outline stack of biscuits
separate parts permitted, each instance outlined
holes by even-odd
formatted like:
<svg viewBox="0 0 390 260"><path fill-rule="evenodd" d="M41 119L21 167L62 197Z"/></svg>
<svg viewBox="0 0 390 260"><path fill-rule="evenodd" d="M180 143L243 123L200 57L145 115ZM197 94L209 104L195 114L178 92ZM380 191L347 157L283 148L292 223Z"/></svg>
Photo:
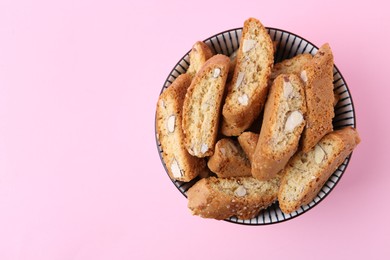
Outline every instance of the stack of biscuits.
<svg viewBox="0 0 390 260"><path fill-rule="evenodd" d="M321 46L315 55L301 54L287 60L274 64L275 45L272 41L265 27L257 19L249 18L244 24L239 49L230 57L220 54L216 54L204 42L196 42L189 55L190 65L186 73L181 75L160 95L157 106L156 121L157 134L162 150L162 156L170 178L184 182L199 179L187 192L189 208L193 214L206 218L223 219L235 216L241 219L252 219L263 209L278 201L281 209L286 215L311 202L331 175L359 143L360 139L356 129L349 127L333 131L332 121L334 113L335 96L333 90L333 55L328 43Z"/></svg>

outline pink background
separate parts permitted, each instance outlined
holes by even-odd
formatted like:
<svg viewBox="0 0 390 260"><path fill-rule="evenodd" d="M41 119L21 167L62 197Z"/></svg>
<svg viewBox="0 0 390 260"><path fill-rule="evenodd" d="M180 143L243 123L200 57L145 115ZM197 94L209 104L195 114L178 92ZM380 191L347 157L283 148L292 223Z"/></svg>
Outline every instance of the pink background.
<svg viewBox="0 0 390 260"><path fill-rule="evenodd" d="M264 259L285 257L289 259L390 259L389 189L389 100L390 18L384 1L355 1L351 4L338 1L305 4L301 1L251 1L221 2L217 3L180 1L50 1L34 0L28 1L0 0L0 260L23 259L193 259ZM155 146L154 129L155 105L163 83L173 66L194 43L224 30L242 26L244 20L251 16L258 18L267 26L282 28L300 35L318 45L328 41L333 49L336 63L349 85L356 108L358 130L363 140L355 152L346 173L331 194L316 207L298 218L276 225L252 227L192 217L186 207L186 200L174 187L164 171Z"/></svg>

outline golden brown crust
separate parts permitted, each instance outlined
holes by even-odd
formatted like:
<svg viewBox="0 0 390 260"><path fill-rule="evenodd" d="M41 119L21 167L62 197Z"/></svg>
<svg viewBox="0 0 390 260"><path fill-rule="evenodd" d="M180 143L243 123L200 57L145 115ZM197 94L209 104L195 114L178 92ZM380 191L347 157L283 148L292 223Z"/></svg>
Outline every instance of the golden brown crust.
<svg viewBox="0 0 390 260"><path fill-rule="evenodd" d="M193 46L189 55L190 61L190 65L187 71L187 75L188 73L192 79L195 75L200 69L208 59L209 59L214 55L212 51L208 45L203 42L199 41L197 41Z"/></svg>
<svg viewBox="0 0 390 260"><path fill-rule="evenodd" d="M220 220L225 219L232 216L236 216L241 219L250 219L256 216L260 210L269 206L276 200L280 179L278 178L265 182L259 181L252 177L242 177L220 178L210 177L199 181L189 189L187 193L188 199L188 207L194 215L198 215L204 218L212 218Z"/></svg>
<svg viewBox="0 0 390 260"><path fill-rule="evenodd" d="M307 153L301 152L297 153L290 161L282 173L283 177L278 196L280 208L284 213L288 214L296 210L301 206L310 203L315 197L329 178L333 173L360 142L360 138L356 130L350 126L345 128L329 133L321 139L321 141ZM318 149L323 154L318 161Z"/></svg>
<svg viewBox="0 0 390 260"><path fill-rule="evenodd" d="M265 106L263 122L259 138L253 158L252 165L252 175L260 180L267 180L274 177L280 171L284 168L288 161L298 148L300 136L304 128L305 122L304 118L306 110L304 87L299 78L294 74L281 74L276 78L271 87L267 102ZM291 121L296 113L299 116L297 120ZM290 129L290 121L293 127Z"/></svg>
<svg viewBox="0 0 390 260"><path fill-rule="evenodd" d="M244 132L238 137L238 141L243 150L251 163L252 163L253 159L253 156L255 152L256 146L258 142L259 136L260 135L252 132Z"/></svg>
<svg viewBox="0 0 390 260"><path fill-rule="evenodd" d="M216 174L219 178L226 177L230 177L251 176L251 168L249 160L240 146L237 141L231 140L233 139L223 138L216 143L215 150L214 154L209 158L208 165L209 169Z"/></svg>
<svg viewBox="0 0 390 260"><path fill-rule="evenodd" d="M331 50L329 44L324 44L318 51L310 62L302 69L301 77L304 82L306 95L307 107L307 121L302 138L302 150L307 153L311 148L315 146L322 137L333 130L332 120L334 115L333 71L333 55Z"/></svg>
<svg viewBox="0 0 390 260"><path fill-rule="evenodd" d="M161 144L162 152L162 156L170 177L177 180L184 181L190 181L204 171L206 171L206 163L204 159L201 159L191 156L187 151L184 144L184 135L182 129L182 111L184 98L192 79L186 74L181 74L160 96L157 104L156 115L156 128L159 140Z"/></svg>
<svg viewBox="0 0 390 260"><path fill-rule="evenodd" d="M185 145L189 153L194 156L200 157L211 156L214 152L214 148L218 131L220 113L222 98L224 93L226 80L228 74L230 59L224 55L218 54L211 58L206 62L195 76L186 94L183 109L183 128L185 136Z"/></svg>
<svg viewBox="0 0 390 260"><path fill-rule="evenodd" d="M228 92L223 109L223 115L222 134L229 136L237 136L250 126L260 113L264 104L268 90L268 81L273 64L273 44L267 31L261 23L257 19L251 18L245 21L239 49L237 55L237 60L231 86L229 87Z"/></svg>

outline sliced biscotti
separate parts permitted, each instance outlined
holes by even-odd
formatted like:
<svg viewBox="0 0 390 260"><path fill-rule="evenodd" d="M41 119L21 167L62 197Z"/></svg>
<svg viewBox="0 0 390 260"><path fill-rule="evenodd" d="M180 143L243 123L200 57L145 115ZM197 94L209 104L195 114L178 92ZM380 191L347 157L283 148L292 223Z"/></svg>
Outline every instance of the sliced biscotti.
<svg viewBox="0 0 390 260"><path fill-rule="evenodd" d="M271 87L270 92L265 107L262 127L252 162L252 175L260 180L267 180L274 177L278 172L282 170L293 154L297 151L301 134L304 128L306 108L304 87L299 77L294 74L280 74L274 81Z"/></svg>
<svg viewBox="0 0 390 260"><path fill-rule="evenodd" d="M200 180L187 191L188 201L188 207L194 215L198 215L204 218L214 218L220 220L225 219L232 216L236 216L241 219L249 219L254 217L258 214L260 210L268 207L276 200L281 178L275 178L269 181L260 181L252 177L242 177L220 178L211 177Z"/></svg>
<svg viewBox="0 0 390 260"><path fill-rule="evenodd" d="M213 154L217 136L222 98L224 93L226 80L228 75L230 59L226 56L219 54L209 59L195 76L185 96L183 111L183 128L185 135L185 145L189 153L194 156L201 157L210 156Z"/></svg>
<svg viewBox="0 0 390 260"><path fill-rule="evenodd" d="M305 84L305 88L307 105L307 121L302 138L302 150L306 152L316 145L323 136L333 130L332 120L334 116L333 70L333 55L331 50L329 44L324 44L317 52L311 61L305 65L301 73L301 78Z"/></svg>
<svg viewBox="0 0 390 260"><path fill-rule="evenodd" d="M310 203L318 193L328 179L332 174L359 143L360 138L357 132L354 128L349 127L329 133L321 139L319 143L306 153L302 152L297 153L290 161L282 173L282 181L278 196L280 208L285 213L290 213L296 210L301 206Z"/></svg>
<svg viewBox="0 0 390 260"><path fill-rule="evenodd" d="M255 152L256 146L258 142L259 134L258 134L251 132L247 131L249 132L243 132L237 139L241 147L251 163L252 163L253 159L253 156Z"/></svg>
<svg viewBox="0 0 390 260"><path fill-rule="evenodd" d="M223 138L216 143L214 154L209 158L208 165L209 169L213 172L219 177L230 177L251 176L251 166L249 161L243 150L237 141L227 138Z"/></svg>
<svg viewBox="0 0 390 260"><path fill-rule="evenodd" d="M291 59L287 59L275 64L272 70L271 76L270 79L272 81L278 76L281 74L289 74L293 73L299 76L304 66L311 60L313 56L311 54L307 53L303 53L293 57Z"/></svg>
<svg viewBox="0 0 390 260"><path fill-rule="evenodd" d="M245 21L244 25L239 49L237 53L237 59L231 86L229 87L223 108L223 114L222 133L227 136L237 136L247 129L258 116L262 109L268 92L268 80L270 76L274 59L273 50L273 43L267 31L261 23L257 19L251 18Z"/></svg>
<svg viewBox="0 0 390 260"><path fill-rule="evenodd" d="M182 74L160 95L157 105L156 116L156 128L158 136L158 140L160 141L162 150L162 156L169 174L172 179L183 181L189 181L194 178L207 169L205 159L201 159L190 155L184 145L184 135L182 129L182 111L184 98L191 81L190 75Z"/></svg>
<svg viewBox="0 0 390 260"><path fill-rule="evenodd" d="M193 78L195 75L197 73L207 60L213 56L213 53L209 46L203 42L199 41L197 41L193 46L189 55L190 61L190 65L187 71L188 74Z"/></svg>

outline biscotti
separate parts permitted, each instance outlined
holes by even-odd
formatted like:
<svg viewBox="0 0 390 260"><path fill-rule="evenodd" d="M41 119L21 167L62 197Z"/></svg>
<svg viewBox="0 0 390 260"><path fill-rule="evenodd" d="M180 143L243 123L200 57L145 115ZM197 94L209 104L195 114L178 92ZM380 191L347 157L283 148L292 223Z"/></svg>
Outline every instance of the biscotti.
<svg viewBox="0 0 390 260"><path fill-rule="evenodd" d="M242 177L220 178L210 177L201 180L194 184L187 192L188 202L188 207L194 215L198 215L204 218L214 218L220 220L225 219L232 216L236 216L241 219L249 219L254 217L258 214L260 210L268 207L276 200L280 183L280 178L275 178L269 181L260 181L252 177Z"/></svg>
<svg viewBox="0 0 390 260"><path fill-rule="evenodd" d="M206 62L195 76L186 94L183 109L183 128L185 135L185 145L189 153L194 156L201 157L211 156L213 154L218 130L222 98L224 93L226 80L228 75L230 59L226 55L217 54L211 58Z"/></svg>
<svg viewBox="0 0 390 260"><path fill-rule="evenodd" d="M311 60L313 56L311 54L307 53L303 53L293 57L289 59L287 59L275 64L273 67L270 79L272 82L278 76L281 74L289 74L293 73L299 76L305 65Z"/></svg>
<svg viewBox="0 0 390 260"><path fill-rule="evenodd" d="M274 81L271 87L270 92L265 107L262 127L252 162L252 175L259 180L267 180L274 177L277 173L283 169L293 154L297 151L301 134L304 128L305 122L306 107L305 98L304 87L298 76L294 74L280 74Z"/></svg>
<svg viewBox="0 0 390 260"><path fill-rule="evenodd" d="M223 116L222 129L222 133L227 136L238 136L251 125L261 112L268 92L268 82L273 64L274 59L273 52L274 50L272 41L267 31L261 23L257 19L251 18L245 21L244 25L239 49L237 53L237 60L231 84L228 90L222 112Z"/></svg>
<svg viewBox="0 0 390 260"><path fill-rule="evenodd" d="M214 154L210 157L208 161L208 165L209 169L213 172L219 177L230 177L251 176L251 166L249 161L247 157L238 142L231 139L223 138L216 143Z"/></svg>
<svg viewBox="0 0 390 260"><path fill-rule="evenodd" d="M156 128L162 151L162 156L170 177L177 180L184 181L190 181L201 173L206 171L206 164L205 159L196 158L190 155L184 145L184 135L182 129L182 113L183 103L187 89L190 85L191 81L190 75L182 74L160 95L157 105L156 116Z"/></svg>
<svg viewBox="0 0 390 260"><path fill-rule="evenodd" d="M302 152L297 153L290 161L281 174L283 176L278 196L279 204L282 211L287 214L296 210L301 206L310 203L318 193L328 179L332 174L359 143L360 138L356 130L352 127L349 127L329 133L321 139L319 143L306 153Z"/></svg>
<svg viewBox="0 0 390 260"><path fill-rule="evenodd" d="M203 42L199 41L197 41L193 46L189 55L190 63L187 73L193 78L195 75L197 73L207 60L213 56L213 53L209 46Z"/></svg>
<svg viewBox="0 0 390 260"><path fill-rule="evenodd" d="M333 130L332 120L334 116L333 68L333 55L331 50L329 44L325 44L317 51L312 60L305 65L301 73L301 79L304 81L307 105L307 122L302 137L302 150L307 153L311 148L315 146L322 137Z"/></svg>
<svg viewBox="0 0 390 260"><path fill-rule="evenodd" d="M248 158L251 163L252 163L253 159L253 156L255 152L256 146L258 142L259 134L258 134L251 132L243 132L237 139L244 152Z"/></svg>

